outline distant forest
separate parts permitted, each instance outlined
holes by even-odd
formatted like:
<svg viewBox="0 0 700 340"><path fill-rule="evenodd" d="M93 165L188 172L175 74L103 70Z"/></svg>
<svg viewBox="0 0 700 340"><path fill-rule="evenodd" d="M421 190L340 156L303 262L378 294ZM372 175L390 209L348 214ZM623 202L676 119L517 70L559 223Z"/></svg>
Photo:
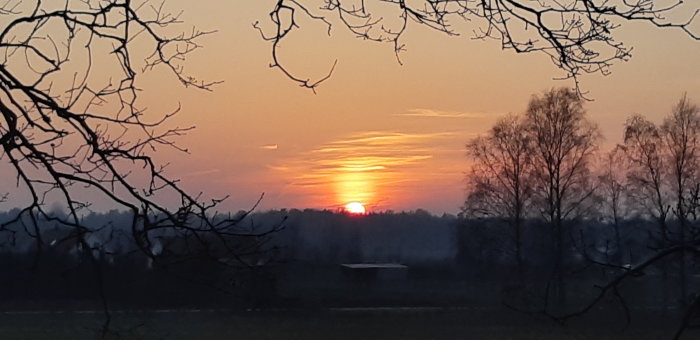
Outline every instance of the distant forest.
<svg viewBox="0 0 700 340"><path fill-rule="evenodd" d="M529 218L522 222L521 263L516 257L516 240L509 220L501 218L469 218L445 214L437 217L425 211L372 213L358 216L340 212L291 209L248 214L240 212L240 228L257 234L262 230L275 231L264 236L230 236L240 251L236 258L215 246L205 249L171 229L154 238L152 250L156 257L147 257L129 236L130 213L116 211L88 214L83 222L100 231L89 234L87 250L71 236L73 229L46 221L41 222L44 247L39 251L36 239L18 223L7 229L0 245L0 263L7 274L0 278L1 294L10 299L43 297L47 301L54 299L94 299L96 295L95 266L91 259L97 259L107 292L120 303L157 306L180 301L158 296L179 291L178 297L195 305L215 300L210 294L221 292L239 297L231 306L250 303L255 297L274 293L274 288L261 283L286 280L278 269L287 267L330 268L347 263L398 263L429 272L432 281L490 282L504 289L520 285L537 289L544 287L551 278L551 271L556 261L552 256L549 223L543 219ZM565 224L562 262L567 270L562 271L565 280L585 280L587 293L595 282L604 282L657 252L656 222L648 219L627 218L615 224L602 215ZM677 232L680 226L676 220L668 220L669 232ZM16 211L0 213L0 222L16 216ZM652 276L661 272L661 266L646 271ZM518 274L518 265L524 265L524 273Z"/></svg>

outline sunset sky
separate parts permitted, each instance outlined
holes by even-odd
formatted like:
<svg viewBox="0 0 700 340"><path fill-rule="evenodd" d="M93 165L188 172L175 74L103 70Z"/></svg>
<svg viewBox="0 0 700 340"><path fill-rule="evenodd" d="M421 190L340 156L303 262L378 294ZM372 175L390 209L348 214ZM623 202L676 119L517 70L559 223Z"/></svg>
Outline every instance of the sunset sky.
<svg viewBox="0 0 700 340"><path fill-rule="evenodd" d="M408 29L404 38L407 50L401 54L402 66L396 60L391 45L358 40L337 24L329 38L322 23L300 20L301 28L281 44L280 58L290 70L310 79L323 77L335 60L339 61L331 78L319 87L316 94L286 79L278 70L269 68L271 47L251 25L256 21L269 30L268 14L276 1L215 1L201 2L178 0L165 3L173 11L183 10L181 29L218 30L199 41L204 47L187 58L186 71L202 79L224 81L210 92L183 87L168 73L153 73L142 78L143 102L151 113L166 112L180 105L183 109L172 125L197 127L178 142L189 149L189 155L163 149L155 155L160 162L169 163L168 174L181 179L185 188L212 197L230 195L223 208L233 210L250 208L264 191L265 197L258 209L297 208L335 209L357 200L372 210L405 210L426 209L434 213L457 213L464 197L464 174L470 166L463 147L469 139L485 131L502 115L524 111L531 95L553 87L574 85L571 80L553 80L564 75L543 54L518 55L500 49L500 42L471 40L472 27L465 25L457 38L414 25ZM581 77L581 86L593 100L586 105L590 118L598 123L606 139L603 149L620 142L624 120L632 113L640 113L659 123L684 92L696 103L700 102L700 44L676 29L657 29L645 23L627 23L615 33L617 38L634 47L632 61L614 65L609 76L597 74Z"/></svg>
<svg viewBox="0 0 700 340"><path fill-rule="evenodd" d="M311 21L300 21L301 29L281 45L281 58L291 70L311 78L322 77L337 58L338 64L332 78L320 86L316 94L289 81L278 71L270 68L270 46L251 25L259 19L264 27L274 1L220 1L203 6L187 1L171 1L168 6L184 9L183 20L204 30L219 30L201 41L204 47L188 60L188 71L204 79L225 81L210 93L184 88L167 77L146 88L150 97L159 101L152 106L165 108L174 105L162 98L176 98L184 107L178 123L197 125L196 130L180 140L192 153L185 157L164 153L163 159L172 162L169 172L181 178L187 188L215 196L231 194L227 207L240 210L252 205L262 192L266 195L259 209L288 208L336 208L357 200L374 210L413 210L421 207L435 213L457 213L464 196L464 173L469 167L463 144L470 138L485 131L500 115L524 111L531 94L556 86L572 86L574 82L552 80L563 75L543 54L518 55L500 49L499 42L472 40L468 29L461 37L450 37L418 26L410 27L404 39L408 50L401 55L403 66L398 64L389 45L357 40L337 25L329 39L322 25ZM693 101L700 102L700 44L676 29L659 30L641 22L620 27L617 38L634 47L632 61L614 65L611 76L593 75L582 77L582 86L594 100L586 105L590 118L599 124L606 139L604 149L621 141L622 124L631 113L640 113L659 123L685 90Z"/></svg>

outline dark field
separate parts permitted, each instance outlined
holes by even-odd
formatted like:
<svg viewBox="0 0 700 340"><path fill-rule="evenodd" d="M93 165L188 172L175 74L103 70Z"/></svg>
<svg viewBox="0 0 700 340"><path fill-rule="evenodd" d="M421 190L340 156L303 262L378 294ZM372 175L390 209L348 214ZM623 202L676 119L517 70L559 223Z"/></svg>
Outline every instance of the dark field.
<svg viewBox="0 0 700 340"><path fill-rule="evenodd" d="M635 339L671 339L681 319L679 309L670 309L664 313L659 308L650 308L654 303L654 287L659 285L652 276L632 280L621 287L631 313L631 323L627 328L623 311L614 299L607 298L594 309L562 326L541 315L531 315L509 309L501 304L511 296L504 289L504 280L468 280L446 269L412 267L405 278L367 281L344 276L338 265L317 266L305 265L287 265L272 284L257 280L247 291L243 300L233 295L219 293L207 286L195 285L168 276L143 279L162 289L144 289L136 280L130 285L108 284L112 319L106 339L434 339ZM98 339L105 319L98 300L88 298L96 292L88 286L80 289L77 283L57 286L63 294L72 286L85 297L60 298L50 291L41 297L31 297L36 290L22 291L19 286L29 287L27 281L22 285L9 285L0 304L0 339ZM579 293L570 295L570 309L574 310L592 299L595 281L571 281L569 288ZM682 339L700 339L700 330L690 328ZM133 297L139 297L141 304L136 304ZM545 284L532 282L535 288ZM9 294L9 287L14 287L14 294Z"/></svg>
<svg viewBox="0 0 700 340"><path fill-rule="evenodd" d="M231 312L219 310L160 311L114 312L110 333L106 339L357 339L592 339L668 339L672 336L677 318L665 317L660 314L633 315L633 322L628 328L624 329L624 319L621 315L598 310L565 326L560 326L548 320L496 307L492 308L433 309L407 310L336 309L319 311L265 311ZM77 312L4 312L0 318L0 339L97 339L104 316L95 311ZM697 339L700 335L699 330L688 330L684 339Z"/></svg>

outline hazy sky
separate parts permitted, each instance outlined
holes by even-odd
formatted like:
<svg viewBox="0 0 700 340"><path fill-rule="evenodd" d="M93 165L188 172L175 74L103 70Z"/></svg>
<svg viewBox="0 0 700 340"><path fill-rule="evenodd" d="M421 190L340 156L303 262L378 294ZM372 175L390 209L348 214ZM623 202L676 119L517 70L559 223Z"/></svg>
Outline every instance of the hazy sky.
<svg viewBox="0 0 700 340"><path fill-rule="evenodd" d="M326 37L323 25L309 21L299 22L302 28L281 45L281 58L290 69L312 78L322 76L337 58L338 64L332 78L321 86L316 95L286 79L276 69L270 69L270 47L251 26L257 19L264 23L275 1L218 1L202 6L189 1L170 1L168 6L185 9L183 20L204 30L215 29L219 32L200 41L205 47L188 60L188 70L204 79L225 81L211 93L181 88L167 77L147 89L154 98L177 98L184 107L178 121L198 127L181 141L192 153L185 157L162 156L172 163L169 172L183 179L186 187L212 195L232 194L228 205L233 209L246 208L264 191L263 209L290 207L334 208L351 201L360 201L376 209L410 210L422 207L436 213L457 212L464 195L464 173L469 168L463 145L470 138L485 131L500 115L524 110L531 95L555 86L572 86L573 82L552 80L562 75L543 54L520 55L501 50L498 42L472 40L468 30L460 37L451 37L415 26L406 33L407 51L401 55L404 66L398 64L389 45L357 40L337 25L331 38ZM615 65L610 76L595 75L582 77L582 86L595 101L586 104L590 117L601 125L608 146L620 141L623 121L632 113L639 113L659 122L685 90L693 100L700 103L700 44L676 30L658 30L640 22L617 30L619 39L634 47L632 61Z"/></svg>
<svg viewBox="0 0 700 340"><path fill-rule="evenodd" d="M524 110L531 95L555 86L572 86L574 82L552 80L563 75L543 54L518 55L500 49L500 42L471 40L471 26L465 26L461 37L452 37L417 26L409 27L404 39L407 51L402 54L403 67L396 60L391 45L358 40L337 25L329 38L322 24L306 20L299 21L302 30L294 32L281 46L280 58L293 72L312 78L322 77L337 58L338 63L332 78L320 86L316 94L286 79L279 71L268 67L271 61L270 46L251 25L260 19L264 26L275 1L192 1L178 0L165 3L174 11L183 10L184 31L193 25L202 30L218 30L199 41L205 47L188 57L186 71L202 79L224 81L211 92L183 88L172 76L159 72L142 78L143 99L152 113L164 112L182 104L182 112L171 125L194 125L198 128L178 141L191 152L187 155L168 150L158 151L157 159L170 163L168 173L182 180L185 188L204 192L207 197L232 195L223 208L234 210L249 208L265 192L260 209L287 208L335 208L351 201L361 201L372 209L414 210L420 207L436 213L457 212L464 196L464 175L469 165L464 148L465 141L485 131L501 115ZM659 123L685 90L693 101L700 102L700 44L676 29L659 30L640 22L619 28L616 38L634 47L632 61L614 65L611 76L594 75L582 77L582 86L595 101L586 104L590 117L599 124L606 139L604 149L620 141L623 121L632 113L640 113Z"/></svg>

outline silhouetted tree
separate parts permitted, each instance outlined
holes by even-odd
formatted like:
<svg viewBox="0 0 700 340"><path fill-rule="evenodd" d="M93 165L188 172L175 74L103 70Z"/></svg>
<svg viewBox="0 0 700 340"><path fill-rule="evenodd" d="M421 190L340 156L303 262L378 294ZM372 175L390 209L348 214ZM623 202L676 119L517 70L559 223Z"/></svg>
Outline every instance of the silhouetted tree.
<svg viewBox="0 0 700 340"><path fill-rule="evenodd" d="M622 259L622 243L620 229L621 222L627 215L629 208L626 189L627 183L627 168L625 165L627 158L622 147L615 147L601 157L601 162L599 166L598 184L598 195L601 199L604 213L610 217L614 229L615 257L616 263L619 264Z"/></svg>
<svg viewBox="0 0 700 340"><path fill-rule="evenodd" d="M618 289L628 278L638 276L651 266L661 265L663 278L662 294L666 306L668 293L667 276L669 262L677 260L679 266L680 300L683 305L688 304L686 255L691 254L696 258L700 253L700 242L690 224L697 188L700 133L700 109L683 96L663 123L660 128L639 115L632 116L625 125L625 142L623 148L629 160L628 179L632 196L643 208L641 212L655 219L660 227L659 240L652 254L630 266L618 267L622 272L617 277L600 287L599 293L592 302L577 311L558 318L563 320L586 313L608 293L612 292L625 305ZM683 318L672 339L679 339L685 331L700 314L700 294L694 293L694 297L685 310ZM678 233L669 228L668 220L670 211L676 218Z"/></svg>
<svg viewBox="0 0 700 340"><path fill-rule="evenodd" d="M167 12L164 7L119 0L70 1L60 5L38 2L32 6L23 3L7 2L0 6L0 16L4 19L0 27L0 131L1 158L4 168L13 172L2 174L7 178L15 178L22 192L11 198L18 203L27 202L14 219L2 225L1 230L12 223L29 223L39 251L44 243L37 222L38 217L73 227L75 238L84 239L94 228L83 223L81 214L90 204L89 200L102 200L117 209L123 209L132 213L132 234L141 250L151 255L152 234L169 230L191 235L214 233L224 236L249 235L236 227L237 218L216 215L212 210L222 199L206 201L181 189L177 179L169 178L151 156L160 148L172 148L185 152L173 139L192 128L168 127L168 120L179 111L179 107L158 117L147 115L139 100L141 74L161 68L185 86L208 90L217 83L199 80L185 73L182 63L187 56L200 47L196 40L210 32L193 30L188 33L173 33L174 26L180 23L179 15ZM57 200L66 214L52 214L46 204ZM217 241L226 248L225 237Z"/></svg>
<svg viewBox="0 0 700 340"><path fill-rule="evenodd" d="M668 170L664 156L660 131L656 125L639 115L634 115L626 121L624 131L624 150L629 161L628 178L630 185L630 194L633 201L643 209L637 212L657 220L660 230L660 246L665 247L668 236L667 220L670 207L670 201L667 184L665 182L666 175Z"/></svg>
<svg viewBox="0 0 700 340"><path fill-rule="evenodd" d="M629 192L634 203L642 209L638 213L653 218L657 222L659 229L655 246L659 249L665 249L670 245L668 220L672 202L671 195L671 188L668 181L669 175L669 165L662 139L662 133L656 125L640 115L634 115L626 121L624 136L624 149L629 161L628 179L630 184ZM660 261L662 276L662 290L664 307L668 305L668 259L663 257Z"/></svg>
<svg viewBox="0 0 700 340"><path fill-rule="evenodd" d="M249 231L238 229L235 219L217 215L212 210L222 199L206 201L183 190L176 179L168 177L151 156L160 148L172 148L183 151L172 139L189 131L190 127L168 127L169 120L180 108L159 116L147 115L140 101L140 79L144 72L161 69L185 86L209 91L216 82L199 80L185 73L182 61L199 47L197 40L210 32L193 29L187 33L173 33L180 21L179 15L168 12L164 6L126 0L97 0L93 1L35 2L5 1L0 5L0 155L3 180L16 179L20 192L10 198L15 204L24 206L13 219L0 225L0 232L17 232L10 225L21 224L36 241L36 248L40 253L48 242L42 237L41 223L48 221L67 227L68 232L58 242L76 240L88 255L101 246L88 242L88 238L101 228L84 223L83 216L93 200L101 200L115 208L129 211L132 217L129 230L139 249L154 258L154 236L169 232L199 243L204 250L212 244L231 253L237 250L229 238L237 236L257 236ZM55 213L46 206L53 201L66 213ZM97 281L102 282L101 270L97 269ZM91 256L93 263L99 268L98 258Z"/></svg>
<svg viewBox="0 0 700 340"><path fill-rule="evenodd" d="M542 216L552 227L552 236L555 283L552 290L562 308L566 301L563 272L565 234L564 229L566 221L582 217L588 208L587 204L594 192L594 185L590 168L600 135L597 126L586 119L582 100L572 89L560 88L547 91L540 96L533 96L526 112L527 126L533 142L533 185L535 201L539 208Z"/></svg>
<svg viewBox="0 0 700 340"><path fill-rule="evenodd" d="M514 115L510 115L501 119L494 125L486 136L480 136L467 143L467 150L473 162L468 178L470 187L463 211L469 216L479 215L493 217L505 217L512 226L515 234L515 251L519 274L522 280L523 268L522 241L522 229L523 221L526 215L532 192L530 177L532 168L530 137L527 132L525 125L521 117Z"/></svg>
<svg viewBox="0 0 700 340"><path fill-rule="evenodd" d="M689 234L689 218L691 211L690 203L692 199L693 192L700 184L699 174L700 156L700 108L689 102L685 94L673 109L671 114L665 119L661 127L663 144L666 149L670 171L670 182L673 192L675 201L673 212L677 219L679 226L677 244L686 244ZM685 250L681 250L679 268L679 273L681 301L685 303L687 295L686 260Z"/></svg>

